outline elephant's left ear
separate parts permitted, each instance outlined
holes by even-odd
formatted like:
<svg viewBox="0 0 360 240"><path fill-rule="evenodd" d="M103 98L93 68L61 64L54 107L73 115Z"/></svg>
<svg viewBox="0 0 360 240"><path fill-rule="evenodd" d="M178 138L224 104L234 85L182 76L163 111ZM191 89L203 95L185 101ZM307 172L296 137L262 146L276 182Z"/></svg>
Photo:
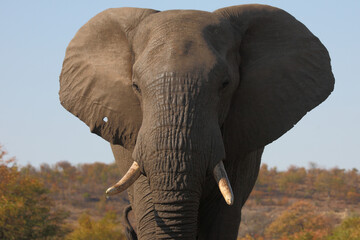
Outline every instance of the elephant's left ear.
<svg viewBox="0 0 360 240"><path fill-rule="evenodd" d="M224 21L229 21L233 27L235 34L238 38L238 47L241 60L239 68L240 81L239 86L235 93L229 114L224 126L224 133L230 141L236 141L246 149L252 150L262 147L275 140L292 128L304 115L325 100L332 91L334 86L334 78L331 70L329 54L318 38L313 35L305 26L285 11L265 5L243 5L220 9L214 12Z"/></svg>
<svg viewBox="0 0 360 240"><path fill-rule="evenodd" d="M134 147L138 131L142 122L142 115L139 102L132 89L132 72L133 58L131 48L132 35L138 24L148 16L158 12L150 9L132 8L116 8L106 10L97 15L84 25L77 33L70 43L67 49L60 78L60 101L65 108L83 121L90 127L91 132L95 133L111 143L121 145L130 150Z"/></svg>

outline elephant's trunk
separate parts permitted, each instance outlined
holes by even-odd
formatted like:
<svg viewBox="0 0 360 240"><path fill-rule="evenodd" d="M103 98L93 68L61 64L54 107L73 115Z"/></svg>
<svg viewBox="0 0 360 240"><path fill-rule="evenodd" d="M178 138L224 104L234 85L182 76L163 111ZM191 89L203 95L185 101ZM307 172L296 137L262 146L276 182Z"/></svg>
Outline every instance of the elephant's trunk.
<svg viewBox="0 0 360 240"><path fill-rule="evenodd" d="M154 206L156 237L160 239L195 239L197 234L198 211L201 194L207 174L212 174L214 168L225 156L223 144L216 111L215 104L202 100L207 98L203 96L206 92L198 85L202 83L193 79L183 78L162 78L157 81L143 91L143 123L138 135L136 146L133 153L134 160L138 162L141 169L148 178Z"/></svg>
<svg viewBox="0 0 360 240"><path fill-rule="evenodd" d="M201 194L204 183L205 185L206 168L204 161L205 153L188 152L181 150L162 149L153 154L155 155L152 159L148 159L145 165L147 177L148 177L154 205L154 210L156 225L155 231L157 239L195 239L197 232L198 211Z"/></svg>
<svg viewBox="0 0 360 240"><path fill-rule="evenodd" d="M198 210L199 204L199 197L197 193L188 192L180 191L161 191L157 192L155 190L153 196L157 196L154 200L154 207L155 219L156 223L155 234L157 239L196 239L197 233Z"/></svg>
<svg viewBox="0 0 360 240"><path fill-rule="evenodd" d="M202 182L200 170L198 171L200 176L196 176L196 171L189 172L185 167L184 172L158 170L158 172L152 173L149 177L150 187L152 191L152 196L153 200L156 225L156 233L157 239L195 239L197 231L197 216L202 186ZM178 161L175 159L169 159L169 161L173 160Z"/></svg>
<svg viewBox="0 0 360 240"><path fill-rule="evenodd" d="M195 239L197 234L198 220L198 211L200 199L207 174L212 174L215 163L222 159L223 150L218 153L212 152L216 149L222 148L221 138L210 135L205 137L199 132L194 129L203 129L203 125L194 124L193 134L192 138L186 135L182 136L184 129L178 126L162 126L151 132L146 138L146 144L138 142L139 148L146 151L139 154L144 158L137 158L141 166L148 179L152 195L152 199L154 206L154 215L156 224L155 231L157 239Z"/></svg>

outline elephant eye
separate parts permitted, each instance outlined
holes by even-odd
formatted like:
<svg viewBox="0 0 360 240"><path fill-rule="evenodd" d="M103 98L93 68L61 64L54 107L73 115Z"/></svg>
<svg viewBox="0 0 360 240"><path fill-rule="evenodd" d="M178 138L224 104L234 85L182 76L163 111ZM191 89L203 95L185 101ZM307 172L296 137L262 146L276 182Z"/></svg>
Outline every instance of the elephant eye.
<svg viewBox="0 0 360 240"><path fill-rule="evenodd" d="M136 83L132 83L132 85L133 89L139 93L141 93L141 91L139 87Z"/></svg>
<svg viewBox="0 0 360 240"><path fill-rule="evenodd" d="M231 81L227 80L223 82L222 85L222 89L226 88L229 84L230 82Z"/></svg>

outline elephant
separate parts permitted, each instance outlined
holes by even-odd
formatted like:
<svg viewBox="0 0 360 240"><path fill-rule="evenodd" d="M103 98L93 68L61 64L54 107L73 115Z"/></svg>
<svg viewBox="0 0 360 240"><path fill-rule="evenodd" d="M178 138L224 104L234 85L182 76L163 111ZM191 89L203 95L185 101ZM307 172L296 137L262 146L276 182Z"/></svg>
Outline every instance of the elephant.
<svg viewBox="0 0 360 240"><path fill-rule="evenodd" d="M176 10L162 11L138 8L116 8L105 10L88 21L76 34L67 47L60 77L60 101L62 106L88 125L91 131L109 142L119 169L119 181L106 191L108 196L127 190L132 210L136 220L136 229L129 238L134 239L236 239L241 218L241 210L256 181L264 147L286 133L308 112L324 101L334 89L334 78L331 68L329 53L317 37L301 23L285 11L268 5L251 4L227 7L211 12L192 10Z"/></svg>

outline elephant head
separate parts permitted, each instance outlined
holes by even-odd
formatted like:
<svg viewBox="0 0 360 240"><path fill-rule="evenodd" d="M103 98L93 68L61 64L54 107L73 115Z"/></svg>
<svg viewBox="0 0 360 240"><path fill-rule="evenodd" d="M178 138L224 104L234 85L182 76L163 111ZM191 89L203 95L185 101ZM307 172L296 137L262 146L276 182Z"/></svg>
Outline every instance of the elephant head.
<svg viewBox="0 0 360 240"><path fill-rule="evenodd" d="M142 175L146 176L152 199L154 226L157 238L195 238L199 231L199 211L204 195L214 194L208 186L215 186L214 175L225 201L234 208L241 208L248 194L239 200L241 184L236 181L240 173L230 167L243 164L242 156L260 149L278 138L290 129L309 111L326 99L333 89L334 82L327 50L308 29L285 11L265 5L244 5L225 8L212 12L185 10L157 11L148 9L130 8L109 9L95 16L79 30L67 48L60 79L60 99L63 106L87 124L93 132L113 144L122 146L132 152L133 165L118 183L108 190L109 195L126 189ZM228 179L224 165L231 172ZM255 180L248 183L250 192ZM250 171L258 171L256 167Z"/></svg>

